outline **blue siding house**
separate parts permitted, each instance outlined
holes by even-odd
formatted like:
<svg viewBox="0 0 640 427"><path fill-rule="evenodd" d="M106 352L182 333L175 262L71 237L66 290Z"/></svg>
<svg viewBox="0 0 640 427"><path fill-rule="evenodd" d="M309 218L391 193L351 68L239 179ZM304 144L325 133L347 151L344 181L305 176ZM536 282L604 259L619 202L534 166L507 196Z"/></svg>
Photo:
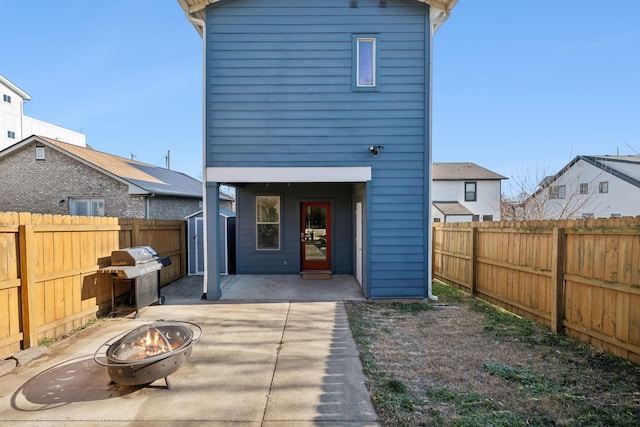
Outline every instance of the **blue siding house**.
<svg viewBox="0 0 640 427"><path fill-rule="evenodd" d="M425 298L431 295L430 262L431 102L431 50L433 34L458 0L178 0L188 18L203 37L204 47L204 155L206 251L204 294L213 300L220 297L218 226L220 184L237 187L236 225L236 273L241 274L353 274L368 298Z"/></svg>

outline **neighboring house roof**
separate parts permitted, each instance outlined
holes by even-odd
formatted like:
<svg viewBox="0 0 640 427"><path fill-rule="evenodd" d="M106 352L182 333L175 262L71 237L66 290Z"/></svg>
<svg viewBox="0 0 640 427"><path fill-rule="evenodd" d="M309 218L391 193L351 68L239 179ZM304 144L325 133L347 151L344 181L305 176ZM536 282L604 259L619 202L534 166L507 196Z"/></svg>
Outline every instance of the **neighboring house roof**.
<svg viewBox="0 0 640 427"><path fill-rule="evenodd" d="M23 100L29 100L31 99L29 95L25 92L15 85L10 81L1 75L0 76L0 82L23 98Z"/></svg>
<svg viewBox="0 0 640 427"><path fill-rule="evenodd" d="M458 202L454 201L434 201L433 204L436 208L446 216L463 215L473 215L473 212L468 209L464 206Z"/></svg>
<svg viewBox="0 0 640 427"><path fill-rule="evenodd" d="M434 34L441 24L446 21L458 0L413 0L422 3L430 5L430 16L434 29ZM216 3L222 0L178 0L178 2L184 11L188 18L190 17L204 21L206 18L206 6ZM197 31L202 35L202 28L192 21Z"/></svg>
<svg viewBox="0 0 640 427"><path fill-rule="evenodd" d="M640 188L640 155L619 156L607 155L579 155L572 160L557 173L552 176L548 176L544 178L539 187L529 198L531 198L537 195L567 172L573 166L581 160L634 186ZM633 175L622 170L623 167L627 169L629 165L638 171Z"/></svg>
<svg viewBox="0 0 640 427"><path fill-rule="evenodd" d="M195 198L202 198L202 183L186 174L147 164L138 161L109 154L48 138L34 135L24 139L0 152L0 158L14 151L34 142L47 146L59 152L69 156L101 172L129 185L129 193L134 194L151 194Z"/></svg>
<svg viewBox="0 0 640 427"><path fill-rule="evenodd" d="M504 176L496 173L470 162L462 162L460 163L433 163L433 180L457 180L497 180L508 179Z"/></svg>
<svg viewBox="0 0 640 427"><path fill-rule="evenodd" d="M219 191L219 200L229 201L233 201L235 200L234 197L231 196L227 194L222 191Z"/></svg>

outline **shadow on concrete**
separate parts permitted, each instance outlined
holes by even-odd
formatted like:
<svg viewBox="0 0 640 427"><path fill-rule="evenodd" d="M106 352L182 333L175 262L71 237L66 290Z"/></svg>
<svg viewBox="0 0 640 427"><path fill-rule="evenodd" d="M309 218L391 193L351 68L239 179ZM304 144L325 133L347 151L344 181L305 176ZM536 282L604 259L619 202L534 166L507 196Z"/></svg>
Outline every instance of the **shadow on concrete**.
<svg viewBox="0 0 640 427"><path fill-rule="evenodd" d="M51 409L77 402L97 401L120 397L134 392L145 386L125 386L112 383L107 371L101 366L95 363L93 356L81 356L53 366L33 377L16 390L11 399L11 404L14 409L21 411L39 411Z"/></svg>

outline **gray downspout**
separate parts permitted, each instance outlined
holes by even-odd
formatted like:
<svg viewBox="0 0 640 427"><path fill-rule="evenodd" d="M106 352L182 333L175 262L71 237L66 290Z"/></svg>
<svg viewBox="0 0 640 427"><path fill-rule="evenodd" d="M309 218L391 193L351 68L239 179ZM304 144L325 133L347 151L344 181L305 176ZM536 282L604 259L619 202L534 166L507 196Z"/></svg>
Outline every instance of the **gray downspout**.
<svg viewBox="0 0 640 427"><path fill-rule="evenodd" d="M206 47L207 43L206 26L206 21L194 17L185 11L186 18L193 24L199 26L202 30L203 47L202 50L202 92L203 96L202 107L202 143L203 175L202 184L203 210L203 251L204 267L203 282L202 299L207 300L209 274L208 263L208 241L209 239L207 229L208 216L207 203L207 189L206 144Z"/></svg>
<svg viewBox="0 0 640 427"><path fill-rule="evenodd" d="M432 208L432 183L433 179L432 152L432 114L433 50L433 40L434 32L431 23L431 11L429 6L424 34L429 36L428 43L425 43L425 49L429 51L424 53L427 60L426 69L428 73L427 89L428 93L426 103L428 109L426 121L427 129L426 135L427 137L427 149L428 157L425 163L428 167L427 182L427 201L425 216L427 220L426 227L427 234L426 241L426 257L427 273L426 278L427 296L429 300L438 301L438 297L432 294L432 237L432 224L431 222L432 216L431 212Z"/></svg>

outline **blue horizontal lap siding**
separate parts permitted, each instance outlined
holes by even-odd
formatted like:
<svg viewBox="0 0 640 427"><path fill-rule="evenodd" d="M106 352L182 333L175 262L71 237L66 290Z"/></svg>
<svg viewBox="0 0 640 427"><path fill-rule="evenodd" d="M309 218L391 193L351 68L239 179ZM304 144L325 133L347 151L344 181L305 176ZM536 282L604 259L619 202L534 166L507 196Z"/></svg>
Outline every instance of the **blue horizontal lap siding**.
<svg viewBox="0 0 640 427"><path fill-rule="evenodd" d="M424 231L427 221L424 204L426 165L425 45L428 9L418 2L388 1L386 8L380 8L378 0L358 0L358 8L350 8L347 0L273 0L268 2L253 0L237 0L209 5L207 12L207 166L371 166L373 173L367 204L370 297L423 296L424 290ZM378 34L379 60L378 91L352 92L352 37L353 33ZM384 145L384 149L376 159L367 150L368 145ZM385 263L377 257L389 257Z"/></svg>

